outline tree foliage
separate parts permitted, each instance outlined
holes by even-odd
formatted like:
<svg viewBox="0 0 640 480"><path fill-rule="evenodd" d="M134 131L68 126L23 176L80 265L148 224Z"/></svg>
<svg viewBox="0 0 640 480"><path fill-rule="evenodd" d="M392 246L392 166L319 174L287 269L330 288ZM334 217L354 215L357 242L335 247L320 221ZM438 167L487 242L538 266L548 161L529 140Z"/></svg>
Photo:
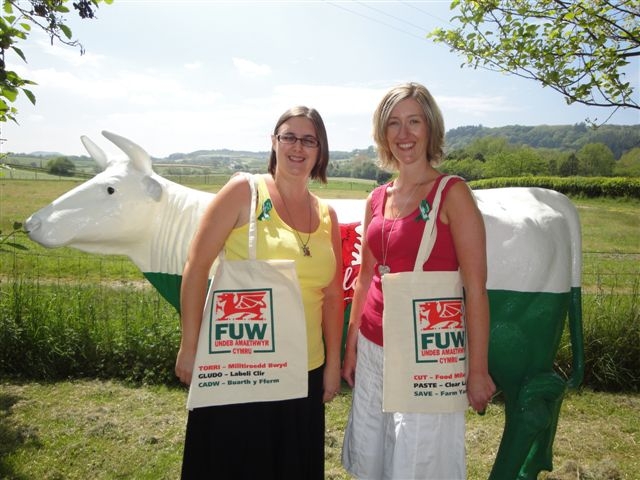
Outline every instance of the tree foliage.
<svg viewBox="0 0 640 480"><path fill-rule="evenodd" d="M558 167L558 175L564 177L573 176L577 176L579 171L579 162L577 156L572 152Z"/></svg>
<svg viewBox="0 0 640 480"><path fill-rule="evenodd" d="M367 156L361 151L354 151L355 155L348 161L332 161L329 165L327 173L332 177L358 178L363 179L374 180L378 183L381 184L389 180L392 175L379 168L375 159L375 152L372 147L371 153L372 157Z"/></svg>
<svg viewBox="0 0 640 480"><path fill-rule="evenodd" d="M446 132L446 145L448 159L454 150L465 149L472 155L480 154L485 155L489 152L495 152L504 149L505 144L526 145L536 148L570 150L577 151L585 145L591 143L602 143L608 146L614 154L615 158L619 159L624 153L640 144L640 125L602 125L597 128L588 127L583 123L573 125L542 125L534 126L512 125L500 127L468 126L457 127ZM475 140L490 138L476 144ZM469 151L472 145L475 150Z"/></svg>
<svg viewBox="0 0 640 480"><path fill-rule="evenodd" d="M65 176L73 176L75 172L76 168L74 163L66 157L58 157L47 162L47 170L50 174L54 175Z"/></svg>
<svg viewBox="0 0 640 480"><path fill-rule="evenodd" d="M640 147L637 147L629 151L624 154L617 163L614 171L615 175L621 176L634 177L640 177Z"/></svg>
<svg viewBox="0 0 640 480"><path fill-rule="evenodd" d="M563 150L542 148L534 148L530 146L505 143L505 139L500 137L484 137L475 140L464 148L454 150L446 156L441 168L443 172L459 175L468 180L477 180L502 177L554 176L563 177L609 177L615 174L630 176L637 170L637 159L640 148L629 149L625 162L620 169L610 148L602 143L589 143L576 150Z"/></svg>
<svg viewBox="0 0 640 480"><path fill-rule="evenodd" d="M50 38L51 43L58 41L65 45L80 48L80 54L84 53L84 49L78 41L73 39L72 31L64 21L70 14L70 9L66 6L70 3L80 18L85 19L95 18L95 11L101 3L111 4L114 0L30 0L26 1L14 0L3 0L2 5L3 9L0 15L0 122L5 122L9 120L16 122L17 109L12 105L22 92L33 105L37 100L30 88L35 82L21 77L14 70L7 68L10 61L6 53L13 53L26 63L27 59L19 46L20 42L27 40L33 28L40 29L45 32Z"/></svg>
<svg viewBox="0 0 640 480"><path fill-rule="evenodd" d="M452 50L461 53L466 59L463 65L508 73L534 80L561 93L569 104L576 102L592 106L640 109L637 99L632 98L638 79L626 80L624 69L640 55L640 2L635 0L453 0L450 7L457 12L452 21L455 26L450 30L439 28L429 34L430 38L450 46Z"/></svg>
<svg viewBox="0 0 640 480"><path fill-rule="evenodd" d="M576 155L578 159L578 174L586 176L612 176L615 165L615 160L612 152L607 146L601 143L597 143L586 145L579 150Z"/></svg>

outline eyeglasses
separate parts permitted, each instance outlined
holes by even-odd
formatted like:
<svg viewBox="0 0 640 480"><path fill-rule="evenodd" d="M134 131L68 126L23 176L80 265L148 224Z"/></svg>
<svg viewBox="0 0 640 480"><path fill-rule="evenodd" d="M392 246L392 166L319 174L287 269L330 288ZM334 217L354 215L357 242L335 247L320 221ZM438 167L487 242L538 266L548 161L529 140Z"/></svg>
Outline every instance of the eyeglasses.
<svg viewBox="0 0 640 480"><path fill-rule="evenodd" d="M290 133L276 135L276 139L283 144L293 145L300 140L302 147L315 148L319 147L320 143L317 139L311 136L297 137Z"/></svg>

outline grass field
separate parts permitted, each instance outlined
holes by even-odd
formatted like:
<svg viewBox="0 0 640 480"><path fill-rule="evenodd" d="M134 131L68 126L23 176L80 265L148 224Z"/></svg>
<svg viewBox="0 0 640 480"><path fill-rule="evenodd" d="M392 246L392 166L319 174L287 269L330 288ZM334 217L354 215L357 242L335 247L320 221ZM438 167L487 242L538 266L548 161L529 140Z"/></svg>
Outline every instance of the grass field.
<svg viewBox="0 0 640 480"><path fill-rule="evenodd" d="M117 382L88 380L79 380L49 384L29 383L0 383L0 478L7 480L101 480L124 479L173 480L179 478L186 411L186 390L161 387L129 387ZM568 394L563 404L554 450L554 471L541 473L540 480L635 480L640 469L640 396L586 392ZM469 413L467 425L468 479L473 480L487 479L497 449L503 425L503 408L498 402L489 407L484 417ZM346 389L327 408L326 479L349 479L339 462L344 427L350 402L350 393ZM238 447L250 449L252 445L249 438L246 444Z"/></svg>

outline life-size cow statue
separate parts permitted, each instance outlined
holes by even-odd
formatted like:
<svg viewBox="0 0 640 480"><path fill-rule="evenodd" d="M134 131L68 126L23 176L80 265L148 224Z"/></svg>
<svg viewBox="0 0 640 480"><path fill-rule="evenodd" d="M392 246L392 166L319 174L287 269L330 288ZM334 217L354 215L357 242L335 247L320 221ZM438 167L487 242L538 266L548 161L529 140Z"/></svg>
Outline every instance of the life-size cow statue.
<svg viewBox="0 0 640 480"><path fill-rule="evenodd" d="M505 399L505 428L490 478L496 480L535 479L541 470L552 470L552 447L562 400L567 388L579 386L583 373L580 276L581 272L581 243L579 219L576 210L566 197L554 191L536 188L506 188L473 191L487 226L488 282L491 317L490 346L490 373ZM189 244L204 208L213 195L176 184L154 173L149 155L139 145L112 133L102 133L127 155L122 159L109 159L99 147L86 137L81 139L91 156L104 169L101 173L60 197L28 218L25 225L31 239L46 247L70 246L88 252L127 255L166 299L179 310L179 286ZM343 236L345 292L349 291L359 267L359 223L364 215L364 200L329 200L337 212ZM554 372L553 365L567 314L573 354L572 376L567 382Z"/></svg>

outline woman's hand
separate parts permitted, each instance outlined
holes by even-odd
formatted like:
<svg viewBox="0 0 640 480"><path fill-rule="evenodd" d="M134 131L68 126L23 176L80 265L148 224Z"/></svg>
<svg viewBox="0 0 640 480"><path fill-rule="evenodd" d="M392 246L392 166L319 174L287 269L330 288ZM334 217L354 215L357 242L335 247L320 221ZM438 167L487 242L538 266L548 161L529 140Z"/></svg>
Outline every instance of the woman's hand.
<svg viewBox="0 0 640 480"><path fill-rule="evenodd" d="M347 383L352 389L355 384L356 357L355 347L352 349L348 348L345 351L341 373L342 377Z"/></svg>
<svg viewBox="0 0 640 480"><path fill-rule="evenodd" d="M340 377L340 370L339 365L335 366L325 366L324 370L323 387L324 385L323 402L326 403L332 401L334 398L340 391L341 382Z"/></svg>
<svg viewBox="0 0 640 480"><path fill-rule="evenodd" d="M478 413L483 414L492 397L496 391L496 387L490 375L488 374L475 374L470 371L467 381L467 397L472 408Z"/></svg>
<svg viewBox="0 0 640 480"><path fill-rule="evenodd" d="M175 369L175 373L181 382L187 385L190 385L192 377L193 368L195 363L196 351L191 351L181 348L180 347L176 360Z"/></svg>

